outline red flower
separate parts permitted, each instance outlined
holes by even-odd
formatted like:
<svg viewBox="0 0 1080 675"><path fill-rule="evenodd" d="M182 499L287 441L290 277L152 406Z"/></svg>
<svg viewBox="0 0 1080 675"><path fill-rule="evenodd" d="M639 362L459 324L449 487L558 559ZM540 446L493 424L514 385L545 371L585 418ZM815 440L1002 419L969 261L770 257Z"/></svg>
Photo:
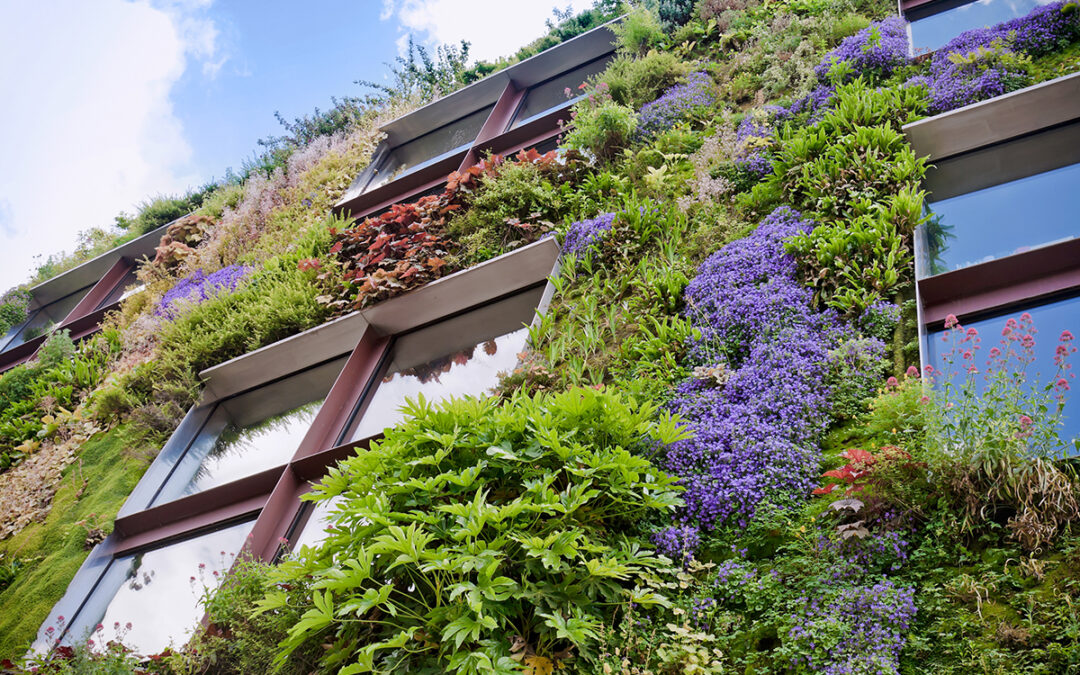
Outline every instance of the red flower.
<svg viewBox="0 0 1080 675"><path fill-rule="evenodd" d="M1073 334L1069 330L1065 330L1061 333L1060 340L1062 342L1068 342L1073 340L1074 338Z"/></svg>
<svg viewBox="0 0 1080 675"><path fill-rule="evenodd" d="M918 368L912 365L907 368L906 375L908 377L912 377L919 378L919 372Z"/></svg>
<svg viewBox="0 0 1080 675"><path fill-rule="evenodd" d="M950 329L958 325L959 323L957 317L953 314L948 314L945 320L945 328Z"/></svg>

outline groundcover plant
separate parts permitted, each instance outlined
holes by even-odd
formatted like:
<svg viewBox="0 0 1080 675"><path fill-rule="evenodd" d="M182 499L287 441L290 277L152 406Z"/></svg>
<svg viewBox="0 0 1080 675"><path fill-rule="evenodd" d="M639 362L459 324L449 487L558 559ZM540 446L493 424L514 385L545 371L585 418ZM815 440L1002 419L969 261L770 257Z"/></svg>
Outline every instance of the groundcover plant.
<svg viewBox="0 0 1080 675"><path fill-rule="evenodd" d="M621 8L602 0L578 16L560 16L548 35L508 60L467 69L454 49L394 71L393 86L295 122L237 177L179 197L154 200L106 234L114 244L172 222L156 256L138 268L145 290L126 299L95 338L78 342L62 331L51 334L36 358L0 375L0 655L11 672L206 673L1047 673L1080 672L1080 553L1077 448L1066 436L1077 324L1040 334L1038 312L1004 316L993 332L946 319L938 362L920 360L915 303L915 230L925 222L925 159L914 155L901 126L1080 69L1080 8L1071 0L1047 4L1003 24L964 32L928 58L910 58L905 24L892 3L875 0L666 0ZM35 653L26 652L89 550L106 536L132 487L198 397L200 371L550 237L562 246L549 304L529 327L527 347L485 396L405 403L403 421L331 468L306 497L326 524L326 537L266 562L243 554L220 571L184 574L207 620L186 643L149 655L123 644L135 626L101 626L52 649L53 626ZM579 89L557 150L485 155L429 193L358 220L331 213L380 141L379 126L485 74L622 15L615 58ZM27 318L25 288L0 298L0 319L8 329ZM48 259L37 282L101 253L96 249ZM490 344L449 355L464 362Z"/></svg>

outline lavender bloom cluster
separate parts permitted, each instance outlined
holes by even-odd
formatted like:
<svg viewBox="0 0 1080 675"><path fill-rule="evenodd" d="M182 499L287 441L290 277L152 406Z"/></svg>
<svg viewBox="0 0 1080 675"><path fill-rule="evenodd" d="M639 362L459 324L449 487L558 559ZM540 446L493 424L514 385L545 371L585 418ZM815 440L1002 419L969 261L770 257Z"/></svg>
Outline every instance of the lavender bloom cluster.
<svg viewBox="0 0 1080 675"><path fill-rule="evenodd" d="M639 112L638 132L646 138L650 138L672 127L677 123L686 119L695 112L712 106L717 102L713 82L705 72L694 72L689 75L684 83L670 87L659 98L642 106Z"/></svg>
<svg viewBox="0 0 1080 675"><path fill-rule="evenodd" d="M986 28L973 29L960 34L933 55L930 68L931 112L943 112L1007 93L1029 84L1029 73L1018 57L1024 55L1035 57L1064 47L1080 37L1080 8L1074 0L1062 0L1055 3L1039 6L1026 15Z"/></svg>
<svg viewBox="0 0 1080 675"><path fill-rule="evenodd" d="M784 252L783 240L811 226L795 211L783 206L768 216L751 236L728 245L707 259L685 291L689 317L701 331L701 338L688 344L688 357L693 365L725 365L733 374L721 388L693 378L680 385L670 407L688 421L694 437L671 445L664 457L665 470L680 476L686 489L682 523L707 529L726 524L745 526L763 500L781 505L795 503L808 493L819 464L818 439L829 417L828 352L838 341L839 323L834 312L819 313L811 308L811 292L797 280L795 261Z"/></svg>
<svg viewBox="0 0 1080 675"><path fill-rule="evenodd" d="M889 580L883 580L871 586L849 587L832 597L814 596L800 599L804 609L791 617L792 623L783 650L792 654L792 667L833 675L870 675L899 673L899 655L906 641L905 637L916 614L913 588L899 587Z"/></svg>
<svg viewBox="0 0 1080 675"><path fill-rule="evenodd" d="M588 249L595 246L611 229L616 215L613 211L609 213L602 213L593 218L573 223L568 230L563 243L563 251L577 259L583 257Z"/></svg>
<svg viewBox="0 0 1080 675"><path fill-rule="evenodd" d="M678 562L685 564L693 557L694 551L700 546L700 538L698 529L692 526L681 526L677 525L659 530L651 535L651 539L658 552Z"/></svg>
<svg viewBox="0 0 1080 675"><path fill-rule="evenodd" d="M223 292L234 291L240 281L252 271L252 267L241 265L230 265L208 275L204 274L201 269L182 279L164 294L155 312L157 316L175 320L181 307L200 303Z"/></svg>
<svg viewBox="0 0 1080 675"><path fill-rule="evenodd" d="M900 17L894 16L879 22L871 23L868 27L845 39L815 67L815 74L821 83L838 83L834 77L843 73L838 79L843 83L861 75L873 80L888 78L896 68L907 64L909 47L906 22Z"/></svg>
<svg viewBox="0 0 1080 675"><path fill-rule="evenodd" d="M741 121L736 131L736 139L739 149L739 155L734 162L737 168L753 177L754 181L759 180L772 173L772 162L766 151L775 132L773 125L769 120L770 114L779 109L775 106L771 106L764 111L765 115L749 114Z"/></svg>

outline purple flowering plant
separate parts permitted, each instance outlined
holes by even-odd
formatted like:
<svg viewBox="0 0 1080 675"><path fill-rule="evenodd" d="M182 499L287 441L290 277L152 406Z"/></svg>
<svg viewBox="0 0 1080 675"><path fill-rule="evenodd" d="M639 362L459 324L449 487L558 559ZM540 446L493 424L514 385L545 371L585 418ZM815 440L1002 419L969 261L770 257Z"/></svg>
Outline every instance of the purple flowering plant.
<svg viewBox="0 0 1080 675"><path fill-rule="evenodd" d="M686 121L703 113L716 104L715 85L707 73L698 71L688 75L685 82L670 87L659 98L643 105L639 111L638 124L638 133L645 138L652 138L682 122Z"/></svg>
<svg viewBox="0 0 1080 675"><path fill-rule="evenodd" d="M822 84L840 84L861 76L871 83L885 80L898 68L907 64L909 46L906 23L903 18L896 16L874 23L845 39L816 66L814 72Z"/></svg>
<svg viewBox="0 0 1080 675"><path fill-rule="evenodd" d="M590 249L595 249L596 245L610 232L616 215L613 211L599 214L593 218L575 222L569 228L563 242L563 249L565 253L577 259L583 258Z"/></svg>
<svg viewBox="0 0 1080 675"><path fill-rule="evenodd" d="M171 320L177 318L183 307L198 304L223 293L234 291L243 279L253 271L253 267L235 264L223 268L207 275L200 269L177 282L171 289L164 294L154 315Z"/></svg>
<svg viewBox="0 0 1080 675"><path fill-rule="evenodd" d="M762 504L796 505L808 495L819 466L818 441L831 415L829 386L830 349L839 343L842 327L837 315L829 309L821 313L811 307L811 293L797 278L795 260L784 252L784 241L795 233L808 230L812 225L791 208L781 207L768 216L751 236L729 244L706 260L686 289L687 316L701 333L687 345L690 366L722 366L731 373L724 384L692 378L680 384L670 406L688 422L694 437L670 445L661 462L666 470L682 478L685 506L679 513L682 525L708 530L723 526L745 527Z"/></svg>

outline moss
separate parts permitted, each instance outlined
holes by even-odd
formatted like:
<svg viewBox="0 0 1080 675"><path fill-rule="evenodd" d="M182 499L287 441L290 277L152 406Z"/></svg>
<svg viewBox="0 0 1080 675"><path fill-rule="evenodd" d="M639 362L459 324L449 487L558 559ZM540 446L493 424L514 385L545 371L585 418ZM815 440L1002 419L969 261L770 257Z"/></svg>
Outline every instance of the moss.
<svg viewBox="0 0 1080 675"><path fill-rule="evenodd" d="M84 445L77 461L65 470L61 487L54 496L52 508L44 522L32 524L10 539L0 543L0 551L6 559L16 558L24 562L12 584L0 594L0 658L17 658L23 654L35 637L38 629L54 605L63 595L70 581L88 554L85 547L86 531L78 522L89 519L103 524L104 529L111 530L113 518L149 464L152 454L131 452L143 443L137 433L128 427L121 427L96 436Z"/></svg>

